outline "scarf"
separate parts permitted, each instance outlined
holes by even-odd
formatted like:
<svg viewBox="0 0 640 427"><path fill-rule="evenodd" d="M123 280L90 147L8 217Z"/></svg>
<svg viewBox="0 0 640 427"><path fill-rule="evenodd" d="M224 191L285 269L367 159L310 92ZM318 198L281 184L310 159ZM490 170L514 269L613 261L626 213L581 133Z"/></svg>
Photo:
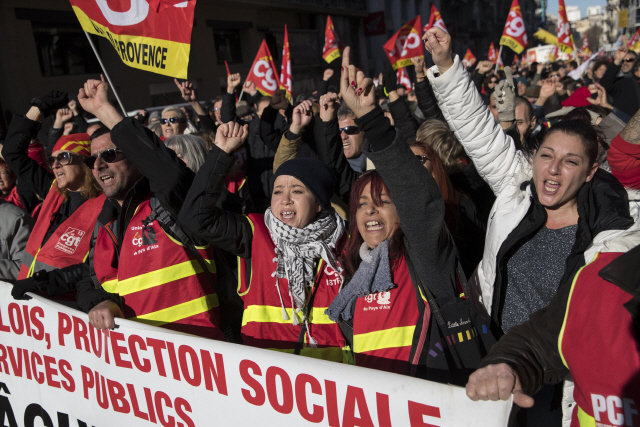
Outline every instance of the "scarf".
<svg viewBox="0 0 640 427"><path fill-rule="evenodd" d="M277 269L272 275L276 280L276 286L280 294L278 282L279 278L286 278L294 312L292 322L295 326L299 324L296 313L303 311L303 322L308 324L306 313L306 287L313 287L314 277L314 259L321 258L335 270L340 277L343 270L339 265L335 253L336 245L343 234L345 227L344 220L336 213L322 216L302 229L289 226L276 218L269 207L265 213L264 220L275 246ZM281 295L279 295L281 303L284 320L289 320Z"/></svg>
<svg viewBox="0 0 640 427"><path fill-rule="evenodd" d="M364 297L370 294L387 291L395 286L391 279L391 270L389 261L388 244L388 240L385 240L372 250L370 250L364 241L359 252L362 261L358 269L347 286L343 288L325 312L333 322L337 322L341 316L344 320L351 320L353 309L358 297Z"/></svg>

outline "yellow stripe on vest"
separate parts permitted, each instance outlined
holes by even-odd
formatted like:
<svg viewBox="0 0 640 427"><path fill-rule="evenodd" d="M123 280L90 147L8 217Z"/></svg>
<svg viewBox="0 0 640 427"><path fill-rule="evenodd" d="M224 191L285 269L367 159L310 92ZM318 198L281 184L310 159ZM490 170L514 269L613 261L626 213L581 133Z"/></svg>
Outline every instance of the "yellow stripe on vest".
<svg viewBox="0 0 640 427"><path fill-rule="evenodd" d="M101 284L102 288L106 291L110 293L117 293L118 291L118 281L117 279L113 279L105 282Z"/></svg>
<svg viewBox="0 0 640 427"><path fill-rule="evenodd" d="M136 317L129 318L128 320L139 321L139 322L155 326L160 326L168 323L172 323L207 311L220 305L216 294L210 294L181 304L180 304L157 311Z"/></svg>
<svg viewBox="0 0 640 427"><path fill-rule="evenodd" d="M582 427L596 427L596 422L594 418L590 416L585 412L578 405L577 410L577 417L579 422L579 426Z"/></svg>
<svg viewBox="0 0 640 427"><path fill-rule="evenodd" d="M403 347L412 345L415 326L406 326L404 327L399 327L355 335L354 338L354 351L357 353L361 353L374 350L379 350L389 348Z"/></svg>
<svg viewBox="0 0 640 427"><path fill-rule="evenodd" d="M300 355L317 359L327 360L339 362L343 362L343 350L338 347L312 348L304 346L301 350ZM293 349L278 349L270 348L269 350L276 351L284 353L293 354L295 350Z"/></svg>
<svg viewBox="0 0 640 427"><path fill-rule="evenodd" d="M248 322L275 323L279 323L284 324L292 322L293 310L290 308L285 308L290 320L284 320L282 314L282 308L274 306L252 305L244 309L242 324L243 328ZM328 307L313 307L311 311L309 322L312 324L334 324L324 312ZM302 322L302 314L300 311L297 315L300 322Z"/></svg>
<svg viewBox="0 0 640 427"><path fill-rule="evenodd" d="M172 266L142 274L131 278L119 281L117 287L119 295L123 296L155 287L174 281L182 279L204 272L197 260L190 260ZM216 271L213 261L205 259L211 273L215 273Z"/></svg>

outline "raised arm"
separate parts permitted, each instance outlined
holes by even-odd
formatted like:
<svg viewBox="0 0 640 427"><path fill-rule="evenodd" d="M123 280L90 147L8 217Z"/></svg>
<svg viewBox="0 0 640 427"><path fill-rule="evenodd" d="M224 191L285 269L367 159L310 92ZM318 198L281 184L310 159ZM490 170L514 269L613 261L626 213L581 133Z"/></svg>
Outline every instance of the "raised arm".
<svg viewBox="0 0 640 427"><path fill-rule="evenodd" d="M245 258L250 256L252 239L253 235L251 225L245 216L220 209L216 205L221 193L228 171L235 162L233 151L242 145L248 136L248 125L242 126L232 122L219 126L216 136L216 143L209 153L205 162L199 170L193 183L186 196L179 218L179 223L197 236L230 253Z"/></svg>
<svg viewBox="0 0 640 427"><path fill-rule="evenodd" d="M425 120L434 119L442 121L446 121L439 108L431 86L426 78L426 72L425 68L424 57L419 56L411 58L416 72L416 76L415 91L418 107L422 112Z"/></svg>
<svg viewBox="0 0 640 427"><path fill-rule="evenodd" d="M305 129L312 121L313 118L312 101L304 101L294 109L292 116L292 122L290 128L283 136L278 147L274 160L273 169L274 173L279 167L284 162L298 157L302 135Z"/></svg>
<svg viewBox="0 0 640 427"><path fill-rule="evenodd" d="M182 205L185 196L194 178L194 172L188 169L183 161L177 158L175 152L167 148L156 134L143 126L134 118L124 118L120 113L108 100L108 86L106 82L95 80L88 80L80 91L78 97L79 102L86 111L93 114L107 127L111 130L111 137L113 142L134 164L149 181L151 190L163 206L173 215L177 215Z"/></svg>
<svg viewBox="0 0 640 427"><path fill-rule="evenodd" d="M430 69L427 74L442 111L450 127L463 145L465 150L476 166L479 173L496 194L508 187L522 184L513 179L518 174L529 175L530 167L522 153L516 150L513 140L505 134L485 105L457 55L453 60L451 54L451 39L449 34L434 26L425 33L428 48L436 65Z"/></svg>

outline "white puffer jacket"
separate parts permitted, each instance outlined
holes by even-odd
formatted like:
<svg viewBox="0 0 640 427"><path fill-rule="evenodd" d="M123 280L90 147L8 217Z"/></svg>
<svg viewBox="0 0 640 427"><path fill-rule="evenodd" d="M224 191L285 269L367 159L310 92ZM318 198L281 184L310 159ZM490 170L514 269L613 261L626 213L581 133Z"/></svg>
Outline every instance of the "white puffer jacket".
<svg viewBox="0 0 640 427"><path fill-rule="evenodd" d="M442 75L436 76L439 71L436 65L429 70L427 75L439 103L440 108L450 127L464 147L468 155L473 161L480 175L490 186L497 197L490 214L483 257L478 269L478 276L481 287L480 301L490 315L492 306L493 290L496 274L496 264L498 252L505 240L525 216L531 204L531 191L529 186L522 190L520 185L533 177L530 163L521 152L517 151L511 137L507 136L484 104L476 87L469 77L457 54L454 59L454 65ZM626 252L640 243L640 191L628 189L630 213L635 222L628 230L612 230L601 232L594 237L592 243L584 253L585 263L590 263L598 252ZM573 383L566 380L563 401L563 425L569 427L574 403L572 396Z"/></svg>

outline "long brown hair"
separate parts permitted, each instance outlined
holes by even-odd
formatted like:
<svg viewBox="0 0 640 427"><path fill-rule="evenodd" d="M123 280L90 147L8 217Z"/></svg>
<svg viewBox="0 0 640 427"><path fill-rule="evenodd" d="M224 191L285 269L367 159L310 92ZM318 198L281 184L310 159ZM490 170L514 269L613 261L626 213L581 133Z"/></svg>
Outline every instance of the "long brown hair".
<svg viewBox="0 0 640 427"><path fill-rule="evenodd" d="M83 182L81 187L80 192L84 199L87 200L98 196L103 192L94 178L92 173L90 169L82 162L81 163L82 169L84 173ZM54 183L54 187L57 193L63 196L65 201L67 201L69 197L69 190L66 188L58 188L57 179ZM72 160L73 159L78 156L72 156Z"/></svg>
<svg viewBox="0 0 640 427"><path fill-rule="evenodd" d="M350 219L349 230L350 236L345 247L341 263L345 270L348 279L352 278L359 267L361 260L359 254L360 248L364 240L360 234L358 227L356 215L359 205L360 198L367 184L371 184L371 194L372 200L375 206L382 206L381 194L384 192L392 199L392 197L381 176L377 171L373 170L365 173L353 184L350 195L349 207L350 209ZM399 226L389 240L389 260L392 267L401 259L403 258L405 249L403 240L404 235Z"/></svg>
<svg viewBox="0 0 640 427"><path fill-rule="evenodd" d="M446 172L443 164L437 152L430 145L425 142L419 141L412 141L407 144L411 147L417 147L422 150L430 161L431 165L430 171L439 188L443 198L445 206L445 222L451 234L457 237L460 230L461 219L460 218L460 194L453 185Z"/></svg>

